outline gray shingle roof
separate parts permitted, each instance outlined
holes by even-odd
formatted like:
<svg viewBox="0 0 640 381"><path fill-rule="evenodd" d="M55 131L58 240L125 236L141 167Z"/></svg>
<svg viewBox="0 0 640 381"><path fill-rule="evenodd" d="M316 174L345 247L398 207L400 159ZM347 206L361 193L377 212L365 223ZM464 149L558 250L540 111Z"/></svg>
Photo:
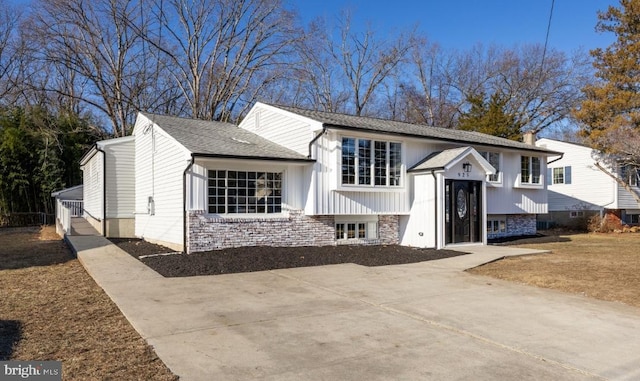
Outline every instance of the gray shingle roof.
<svg viewBox="0 0 640 381"><path fill-rule="evenodd" d="M447 141L475 145L494 146L545 153L559 153L539 147L477 132L442 128L374 118L309 110L277 105L272 106L312 119L325 125L325 126L390 134Z"/></svg>
<svg viewBox="0 0 640 381"><path fill-rule="evenodd" d="M467 150L471 148L468 147L458 147L460 148L451 149L432 153L426 157L421 161L408 170L409 172L414 171L418 171L434 169L442 169L453 160L462 154Z"/></svg>
<svg viewBox="0 0 640 381"><path fill-rule="evenodd" d="M272 142L253 133L229 123L165 116L146 113L141 114L152 121L194 154L204 156L228 157L304 161L308 160L306 156Z"/></svg>

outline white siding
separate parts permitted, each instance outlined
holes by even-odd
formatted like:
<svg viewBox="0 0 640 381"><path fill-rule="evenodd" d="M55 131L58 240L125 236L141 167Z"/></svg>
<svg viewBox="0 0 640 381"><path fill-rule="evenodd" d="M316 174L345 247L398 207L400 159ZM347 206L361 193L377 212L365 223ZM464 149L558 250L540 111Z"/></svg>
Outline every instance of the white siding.
<svg viewBox="0 0 640 381"><path fill-rule="evenodd" d="M326 215L392 214L409 214L409 199L406 184L402 184L400 188L387 191L382 191L378 189L373 189L364 191L356 190L337 190L340 174L340 143L342 135L335 132L331 132L318 139L316 143L317 149L314 155L315 160L313 178L310 189L311 195L306 202L314 204L306 208L307 214ZM402 182L406 182L406 166L403 166ZM371 137L381 140L389 140L388 136ZM351 133L344 136L353 136Z"/></svg>
<svg viewBox="0 0 640 381"><path fill-rule="evenodd" d="M134 218L135 200L134 196L135 192L135 144L133 140L129 140L113 143L109 143L104 146L104 150L106 155L106 190L107 218Z"/></svg>
<svg viewBox="0 0 640 381"><path fill-rule="evenodd" d="M597 152L589 147L547 139L541 139L536 142L538 146L565 153L561 159L550 164L548 168L571 167L571 184L553 184L547 183L549 211L563 211L577 209L588 209L597 210L603 207L616 209L617 185L613 179L595 166L596 161L602 163L602 158L598 157Z"/></svg>
<svg viewBox="0 0 640 381"><path fill-rule="evenodd" d="M618 185L618 203L615 209L638 209L640 206L633 196L625 189ZM632 188L640 195L640 189L636 186Z"/></svg>
<svg viewBox="0 0 640 381"><path fill-rule="evenodd" d="M411 208L409 216L401 216L400 221L400 236L402 245L420 247L435 247L436 227L436 219L435 180L431 173L420 173L409 177ZM441 214L437 219L441 219Z"/></svg>
<svg viewBox="0 0 640 381"><path fill-rule="evenodd" d="M103 219L103 178L104 174L103 167L103 156L102 152L96 151L89 161L82 167L83 171L83 198L85 214L99 220Z"/></svg>
<svg viewBox="0 0 640 381"><path fill-rule="evenodd" d="M139 237L181 245L183 241L183 172L189 163L189 152L161 129L139 114L135 131L135 214L135 235ZM149 198L153 199L153 207L149 208Z"/></svg>
<svg viewBox="0 0 640 381"><path fill-rule="evenodd" d="M321 129L320 123L290 113L283 110L276 109L270 106L258 103L254 106L246 117L242 121L239 126L278 144L306 156L308 156L309 144L313 139L315 135L312 129Z"/></svg>
<svg viewBox="0 0 640 381"><path fill-rule="evenodd" d="M299 210L304 208L305 188L305 181L303 178L305 171L305 166L280 162L275 162L269 163L262 161L239 160L198 158L191 171L189 171L187 181L187 192L188 198L187 209L195 211L208 211L208 205L207 195L208 195L207 185L208 169L226 170L283 172L282 204L283 210ZM306 167L311 167L309 163Z"/></svg>
<svg viewBox="0 0 640 381"><path fill-rule="evenodd" d="M503 178L501 186L497 186L487 185L487 214L542 214L547 213L547 195L543 185L540 189L531 189L519 187L517 185L520 172L521 154L514 152L503 152L502 169ZM541 156L541 181L544 183L546 175L546 159ZM525 152L521 155L530 156L535 154ZM485 148L478 148L478 150L488 150Z"/></svg>

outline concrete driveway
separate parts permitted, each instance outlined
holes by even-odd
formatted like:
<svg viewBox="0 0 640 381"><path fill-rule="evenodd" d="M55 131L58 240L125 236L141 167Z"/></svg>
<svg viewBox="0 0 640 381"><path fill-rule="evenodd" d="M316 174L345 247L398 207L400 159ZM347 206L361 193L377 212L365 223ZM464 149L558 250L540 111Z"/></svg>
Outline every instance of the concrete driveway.
<svg viewBox="0 0 640 381"><path fill-rule="evenodd" d="M584 297L530 287L467 274L461 270L503 255L504 248L480 248L476 254L417 264L369 268L351 264L228 275L165 279L113 245L98 242L101 237L69 237L86 269L114 300L132 324L151 345L169 368L184 380L537 380L640 379L640 310L617 303L602 302Z"/></svg>

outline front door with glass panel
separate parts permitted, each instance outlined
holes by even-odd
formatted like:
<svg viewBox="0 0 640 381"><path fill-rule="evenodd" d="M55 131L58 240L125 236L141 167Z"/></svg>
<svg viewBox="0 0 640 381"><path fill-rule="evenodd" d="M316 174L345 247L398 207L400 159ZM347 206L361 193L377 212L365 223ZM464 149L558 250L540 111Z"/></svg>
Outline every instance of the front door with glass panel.
<svg viewBox="0 0 640 381"><path fill-rule="evenodd" d="M481 242L482 238L481 232L482 214L481 206L482 202L481 194L482 186L482 181L469 181L445 180L445 241L447 244L454 243L460 243Z"/></svg>

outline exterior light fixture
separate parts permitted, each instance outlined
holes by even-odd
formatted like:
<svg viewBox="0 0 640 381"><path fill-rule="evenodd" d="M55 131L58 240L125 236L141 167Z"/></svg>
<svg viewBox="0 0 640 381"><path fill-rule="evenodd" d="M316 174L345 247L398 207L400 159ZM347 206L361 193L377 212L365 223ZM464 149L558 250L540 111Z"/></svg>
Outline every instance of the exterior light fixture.
<svg viewBox="0 0 640 381"><path fill-rule="evenodd" d="M462 163L463 171L467 173L471 172L472 168L472 164L468 162Z"/></svg>

